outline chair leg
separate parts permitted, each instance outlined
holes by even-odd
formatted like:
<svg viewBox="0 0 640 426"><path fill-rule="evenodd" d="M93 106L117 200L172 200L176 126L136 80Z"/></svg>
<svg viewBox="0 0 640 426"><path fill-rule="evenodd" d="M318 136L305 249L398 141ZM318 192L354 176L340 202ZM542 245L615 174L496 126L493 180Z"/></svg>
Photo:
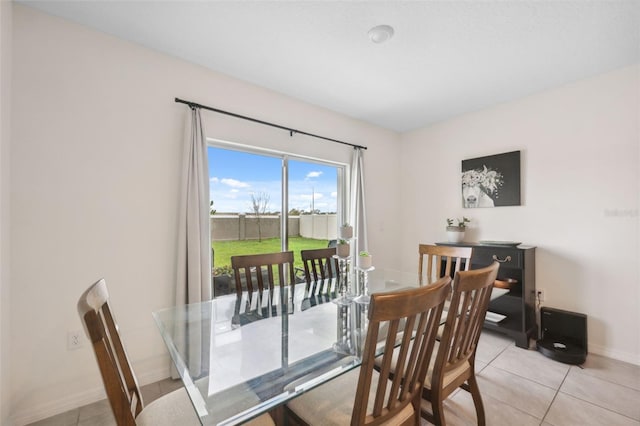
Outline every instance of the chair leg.
<svg viewBox="0 0 640 426"><path fill-rule="evenodd" d="M414 408L413 424L416 425L420 425L421 411L421 394L417 393L415 398L412 400L413 410Z"/></svg>
<svg viewBox="0 0 640 426"><path fill-rule="evenodd" d="M442 391L437 389L431 389L428 400L431 402L431 407L432 413L431 418L427 419L437 426L446 426L446 421L444 415L444 409Z"/></svg>
<svg viewBox="0 0 640 426"><path fill-rule="evenodd" d="M485 426L485 414L482 400L475 374L472 374L468 380L470 390L473 400L476 412L478 426Z"/></svg>
<svg viewBox="0 0 640 426"><path fill-rule="evenodd" d="M284 406L280 405L282 406L278 406L273 409L269 411L269 413L273 420L276 425L285 425L285 410Z"/></svg>
<svg viewBox="0 0 640 426"><path fill-rule="evenodd" d="M277 426L309 426L301 419L292 411L285 405L283 408L282 413L283 414L282 423L275 422Z"/></svg>
<svg viewBox="0 0 640 426"><path fill-rule="evenodd" d="M433 423L437 426L446 426L446 422L444 416L444 410L443 401L439 398L438 398L433 401L432 400L433 419Z"/></svg>

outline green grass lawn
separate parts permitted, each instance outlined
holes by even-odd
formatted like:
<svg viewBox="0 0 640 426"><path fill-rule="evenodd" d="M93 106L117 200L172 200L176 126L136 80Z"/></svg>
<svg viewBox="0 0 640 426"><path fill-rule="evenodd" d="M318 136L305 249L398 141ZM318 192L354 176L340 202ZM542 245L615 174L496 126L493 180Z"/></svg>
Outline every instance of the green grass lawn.
<svg viewBox="0 0 640 426"><path fill-rule="evenodd" d="M214 266L215 268L231 264L230 260L231 256L239 255L269 253L281 251L281 242L279 238L274 238L270 239L265 239L260 242L256 240L230 241L216 241L211 244L214 250ZM303 268L300 252L301 250L322 248L326 248L328 244L328 240L322 240L299 237L289 237L289 250L294 251L294 266Z"/></svg>

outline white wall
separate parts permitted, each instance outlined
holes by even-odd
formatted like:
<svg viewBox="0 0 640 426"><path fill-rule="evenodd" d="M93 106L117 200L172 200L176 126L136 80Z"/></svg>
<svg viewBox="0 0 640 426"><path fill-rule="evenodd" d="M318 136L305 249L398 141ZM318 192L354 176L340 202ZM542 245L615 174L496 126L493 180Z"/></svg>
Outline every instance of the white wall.
<svg viewBox="0 0 640 426"><path fill-rule="evenodd" d="M79 293L98 278L106 277L116 313L136 371L142 384L167 376L169 360L151 317L151 311L172 305L179 174L183 129L188 108L173 101L176 96L334 138L368 146L366 157L371 250L391 264L398 263L399 223L394 219L399 212L397 134L271 92L15 4L13 10L13 89L11 175L12 287L11 388L13 416L19 425L101 398L103 389L94 357L88 346L76 351L66 351L66 332L81 329L75 306ZM207 136L347 162L352 151L342 146L298 136L290 138L288 133L203 111Z"/></svg>
<svg viewBox="0 0 640 426"><path fill-rule="evenodd" d="M9 214L10 210L9 163L11 128L11 51L12 3L3 1L0 4L0 144L0 425L10 425L10 381L9 373L11 364L9 351L10 341L10 284L10 255Z"/></svg>
<svg viewBox="0 0 640 426"><path fill-rule="evenodd" d="M589 351L640 364L640 294L638 236L639 156L639 66L633 66L495 107L466 115L402 136L401 171L403 227L402 251L403 267L408 270L416 269L416 247L419 242L445 241L445 218L464 215L473 219L466 240L516 240L536 246L536 284L547 292L545 305L588 314ZM461 160L514 150L522 151L522 206L487 209L462 209L461 204L460 175Z"/></svg>
<svg viewBox="0 0 640 426"><path fill-rule="evenodd" d="M11 47L12 11L12 2L0 1L0 142L0 425L10 425L9 414L9 398L10 392L9 379L10 357L9 351L10 339L10 320L9 316L10 288L10 239L9 230L10 196L9 175L10 135L11 79L11 67L12 51Z"/></svg>

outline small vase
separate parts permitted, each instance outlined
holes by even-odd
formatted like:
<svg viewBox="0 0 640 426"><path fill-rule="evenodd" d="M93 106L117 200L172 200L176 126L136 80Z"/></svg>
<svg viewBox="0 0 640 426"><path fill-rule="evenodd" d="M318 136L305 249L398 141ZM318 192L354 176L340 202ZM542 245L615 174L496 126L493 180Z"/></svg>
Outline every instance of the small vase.
<svg viewBox="0 0 640 426"><path fill-rule="evenodd" d="M448 242L454 243L458 243L463 242L465 233L465 229L460 227L454 226L449 226L446 228L447 232Z"/></svg>
<svg viewBox="0 0 640 426"><path fill-rule="evenodd" d="M367 269L371 268L372 264L372 256L370 255L368 256L358 256L358 267L362 269Z"/></svg>
<svg viewBox="0 0 640 426"><path fill-rule="evenodd" d="M338 244L336 249L337 253L338 256L341 257L345 258L350 256L350 244L346 243L348 244Z"/></svg>
<svg viewBox="0 0 640 426"><path fill-rule="evenodd" d="M341 227L340 228L340 238L345 240L353 238L353 227L351 226L343 226Z"/></svg>

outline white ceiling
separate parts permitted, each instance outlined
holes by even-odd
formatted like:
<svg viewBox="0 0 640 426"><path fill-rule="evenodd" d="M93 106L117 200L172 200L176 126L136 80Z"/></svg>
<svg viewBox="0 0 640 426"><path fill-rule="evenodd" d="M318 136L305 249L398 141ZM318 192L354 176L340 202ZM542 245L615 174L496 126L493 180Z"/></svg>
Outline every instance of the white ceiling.
<svg viewBox="0 0 640 426"><path fill-rule="evenodd" d="M415 129L453 116L483 108L640 61L640 1L512 1L149 1L21 1L28 5L186 60L319 106L399 132ZM377 45L368 40L367 31L380 23L394 26L395 36L385 44Z"/></svg>

